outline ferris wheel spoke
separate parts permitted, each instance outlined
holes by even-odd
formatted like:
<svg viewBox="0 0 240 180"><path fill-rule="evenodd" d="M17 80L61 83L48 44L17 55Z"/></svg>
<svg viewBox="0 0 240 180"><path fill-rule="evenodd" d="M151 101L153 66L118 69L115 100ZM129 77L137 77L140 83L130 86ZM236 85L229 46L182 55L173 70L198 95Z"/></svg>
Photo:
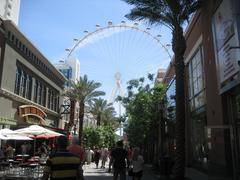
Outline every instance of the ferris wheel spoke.
<svg viewBox="0 0 240 180"><path fill-rule="evenodd" d="M161 57L162 56L159 49L150 49L150 50L147 54L149 55L143 55L139 57L138 56L137 64L140 64L147 60L147 61L152 59L157 58L159 59L160 62L162 60L158 57Z"/></svg>

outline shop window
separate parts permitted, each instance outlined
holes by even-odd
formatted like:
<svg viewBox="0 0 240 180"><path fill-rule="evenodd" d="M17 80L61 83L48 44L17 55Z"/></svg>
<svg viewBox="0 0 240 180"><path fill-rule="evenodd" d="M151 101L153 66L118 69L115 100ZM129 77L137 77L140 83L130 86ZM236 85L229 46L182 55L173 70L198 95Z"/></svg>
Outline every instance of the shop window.
<svg viewBox="0 0 240 180"><path fill-rule="evenodd" d="M189 95L190 107L191 111L193 111L205 105L205 92L204 77L203 66L202 64L203 60L203 56L202 47L200 46L195 54L190 61L188 65L189 80L188 87L189 91Z"/></svg>
<svg viewBox="0 0 240 180"><path fill-rule="evenodd" d="M209 149L208 148L207 139L206 134L207 136L206 127L206 117L204 113L202 114L193 114L191 118L192 120L192 143L193 157L194 165L200 168L206 169L207 168L208 156Z"/></svg>
<svg viewBox="0 0 240 180"><path fill-rule="evenodd" d="M202 46L199 46L192 58L190 60L188 66L188 85L189 105L191 113L191 124L192 132L191 137L192 157L194 166L198 167L201 169L205 169L207 168L208 156L208 152L206 132L206 124L207 126L206 114L204 110L205 100L205 86L204 81L203 58L203 53Z"/></svg>

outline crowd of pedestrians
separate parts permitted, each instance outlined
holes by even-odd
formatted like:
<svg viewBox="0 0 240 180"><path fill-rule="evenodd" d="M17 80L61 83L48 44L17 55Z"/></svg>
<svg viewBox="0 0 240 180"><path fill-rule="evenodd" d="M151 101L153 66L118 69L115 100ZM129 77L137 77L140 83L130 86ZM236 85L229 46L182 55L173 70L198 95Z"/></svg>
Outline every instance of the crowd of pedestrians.
<svg viewBox="0 0 240 180"><path fill-rule="evenodd" d="M126 180L127 172L129 171L133 172L130 174L134 180L140 180L143 174L143 162L144 164L143 156L139 153L141 152L139 148L131 148L125 149L123 145L123 141L118 141L115 148L109 149L105 147L99 148L94 146L93 151L90 147L85 149L78 144L78 138L73 136L71 145L68 145L68 139L64 136L60 136L57 141L57 148L55 152L50 154L47 160L43 175L43 180L47 180L49 178L52 180L68 179L69 180L83 180L83 170L82 165L88 165L95 162L96 168L106 168L106 171L113 173L113 180L117 180L119 176L120 180ZM106 162L109 161L109 168L106 167Z"/></svg>

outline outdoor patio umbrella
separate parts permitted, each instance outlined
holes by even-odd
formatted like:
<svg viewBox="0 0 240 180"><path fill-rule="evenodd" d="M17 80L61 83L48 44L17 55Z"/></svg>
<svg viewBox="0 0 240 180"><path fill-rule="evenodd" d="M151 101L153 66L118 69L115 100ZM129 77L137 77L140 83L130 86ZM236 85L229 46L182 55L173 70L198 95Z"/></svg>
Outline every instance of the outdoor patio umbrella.
<svg viewBox="0 0 240 180"><path fill-rule="evenodd" d="M0 139L3 140L8 140L8 137L2 134L0 134Z"/></svg>
<svg viewBox="0 0 240 180"><path fill-rule="evenodd" d="M14 131L6 128L4 129L0 129L0 139L5 140L32 140L32 138L16 134L15 133Z"/></svg>
<svg viewBox="0 0 240 180"><path fill-rule="evenodd" d="M24 128L19 129L14 131L16 134L29 137L34 138L34 156L35 154L36 142L36 138L50 138L64 135L60 133L58 133L56 132L40 126L36 125L31 125L31 126Z"/></svg>

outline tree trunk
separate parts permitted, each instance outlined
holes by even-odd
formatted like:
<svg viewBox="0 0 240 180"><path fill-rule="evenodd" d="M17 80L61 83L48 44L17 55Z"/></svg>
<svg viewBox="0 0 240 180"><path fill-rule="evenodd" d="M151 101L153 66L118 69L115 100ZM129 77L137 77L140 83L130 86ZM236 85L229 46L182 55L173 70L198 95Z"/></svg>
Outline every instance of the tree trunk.
<svg viewBox="0 0 240 180"><path fill-rule="evenodd" d="M71 130L74 123L75 113L75 103L76 105L75 100L70 100L70 115L69 122L67 124L65 129L67 130L67 137L71 134Z"/></svg>
<svg viewBox="0 0 240 180"><path fill-rule="evenodd" d="M79 103L80 108L79 113L79 144L82 145L82 141L83 131L83 126L84 112L84 103L80 102Z"/></svg>
<svg viewBox="0 0 240 180"><path fill-rule="evenodd" d="M181 26L177 25L176 25L174 30L173 31L173 42L172 40L173 47L173 51L175 55L175 62L176 86L176 150L175 163L173 171L173 175L176 180L183 180L185 175L185 100L184 81L185 81L184 77L185 73L184 74L185 69L184 62L184 53L186 49L186 41L183 35L183 30Z"/></svg>
<svg viewBox="0 0 240 180"><path fill-rule="evenodd" d="M98 115L97 118L97 126L100 126L101 122L101 115Z"/></svg>

